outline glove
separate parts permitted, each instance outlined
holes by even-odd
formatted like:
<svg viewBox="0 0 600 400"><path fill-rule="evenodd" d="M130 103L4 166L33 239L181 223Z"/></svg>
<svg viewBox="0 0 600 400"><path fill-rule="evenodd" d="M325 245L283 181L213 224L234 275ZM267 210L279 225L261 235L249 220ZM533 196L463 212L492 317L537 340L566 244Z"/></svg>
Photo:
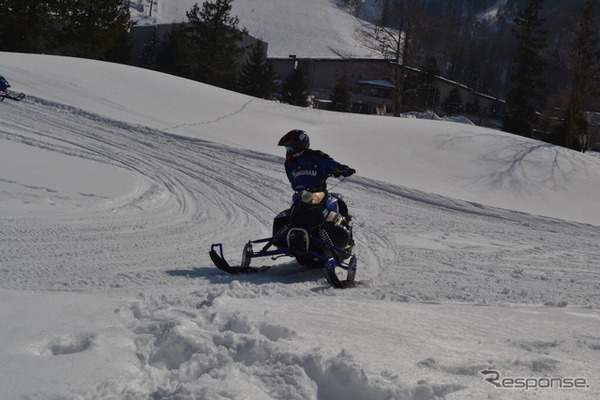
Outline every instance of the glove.
<svg viewBox="0 0 600 400"><path fill-rule="evenodd" d="M344 165L338 167L333 171L333 175L334 177L338 177L342 176L344 177L348 177L356 173L356 170Z"/></svg>

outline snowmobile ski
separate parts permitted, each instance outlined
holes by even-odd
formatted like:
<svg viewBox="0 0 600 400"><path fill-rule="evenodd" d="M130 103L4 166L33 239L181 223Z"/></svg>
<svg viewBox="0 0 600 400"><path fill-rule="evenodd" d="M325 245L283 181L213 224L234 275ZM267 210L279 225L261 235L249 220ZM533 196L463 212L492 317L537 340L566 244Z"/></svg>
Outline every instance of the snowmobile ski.
<svg viewBox="0 0 600 400"><path fill-rule="evenodd" d="M25 94L23 93L18 93L3 92L5 93L0 93L0 101L1 103L4 99L8 99L16 101L20 101L24 99L25 98Z"/></svg>
<svg viewBox="0 0 600 400"><path fill-rule="evenodd" d="M211 259L216 267L230 274L244 274L262 272L271 268L269 266L259 267L251 267L247 265L236 266L234 267L230 266L228 262L224 259L222 247L219 243L211 247L209 254ZM219 248L219 253L215 252L215 248Z"/></svg>
<svg viewBox="0 0 600 400"><path fill-rule="evenodd" d="M355 256L352 256L348 264L347 271L347 278L341 281L335 271L335 269L338 265L332 260L325 265L324 268L323 273L327 282L335 288L343 289L356 287L360 283L357 281L355 281L356 267L356 260Z"/></svg>
<svg viewBox="0 0 600 400"><path fill-rule="evenodd" d="M291 256L288 248L284 248L275 250L268 250L272 243L273 238L268 238L255 241L248 242L244 248L242 256L242 263L238 266L231 266L225 259L223 253L223 247L221 243L213 244L209 253L211 259L214 265L221 270L233 275L242 274L248 274L262 272L269 270L271 266L253 267L249 266L251 258L286 255ZM332 287L340 289L352 288L357 286L359 282L355 281L356 267L356 258L353 254L347 264L333 258L325 259L320 254L309 251L305 254L316 259L320 259L322 263L323 274L326 280ZM252 243L268 243L263 249L257 252L252 251ZM340 275L346 270L346 279L340 279Z"/></svg>

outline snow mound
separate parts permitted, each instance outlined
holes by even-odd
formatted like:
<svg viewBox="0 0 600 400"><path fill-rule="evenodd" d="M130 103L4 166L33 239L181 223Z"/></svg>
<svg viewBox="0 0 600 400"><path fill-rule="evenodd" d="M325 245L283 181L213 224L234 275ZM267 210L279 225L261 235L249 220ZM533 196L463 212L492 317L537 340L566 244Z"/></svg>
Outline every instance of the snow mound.
<svg viewBox="0 0 600 400"><path fill-rule="evenodd" d="M287 399L348 399L352 400L401 398L411 400L433 400L462 389L461 385L420 383L413 385L402 385L394 376L370 374L346 349L329 357L327 349L316 348L298 352L294 344L299 335L297 331L270 323L252 321L240 312L216 312L215 306L229 299L228 290L219 289L197 299L198 303L194 311L169 297L143 299L132 304L129 312L136 318L131 327L137 356L141 364L139 372L134 379L112 379L102 383L103 396L117 396L127 393L150 393L157 398L224 399L234 398ZM233 292L240 289L234 281L230 286ZM120 309L120 314L126 314L128 310Z"/></svg>

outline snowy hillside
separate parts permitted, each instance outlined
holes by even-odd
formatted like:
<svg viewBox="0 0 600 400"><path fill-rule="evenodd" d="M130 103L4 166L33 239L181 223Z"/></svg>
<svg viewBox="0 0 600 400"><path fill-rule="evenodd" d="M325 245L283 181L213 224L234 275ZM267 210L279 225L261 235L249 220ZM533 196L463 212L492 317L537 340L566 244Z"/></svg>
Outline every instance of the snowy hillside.
<svg viewBox="0 0 600 400"><path fill-rule="evenodd" d="M16 90L29 94L23 102L0 102L0 384L7 399L481 399L597 399L600 395L598 367L600 360L600 214L598 210L600 163L597 158L471 125L324 112L273 103L146 70L94 61L59 57L0 53L0 70ZM334 187L345 195L355 219L360 287L342 291L329 288L319 270L308 270L287 259L265 262L279 266L256 276L226 276L211 265L207 252L212 242L224 242L227 258L238 260L245 241L268 235L272 217L288 205L290 193L277 140L291 128L306 129L314 146L357 169L358 174ZM484 369L508 378L499 389ZM516 387L514 382L527 382L528 389Z"/></svg>
<svg viewBox="0 0 600 400"><path fill-rule="evenodd" d="M240 18L240 27L245 27L251 35L269 43L268 53L269 57L287 57L292 54L302 57L330 57L340 53L363 57L371 55L371 51L356 41L354 33L361 22L338 7L335 0L277 0L234 0L231 14ZM192 0L157 0L150 18L149 3L145 0L132 0L132 18L140 24L153 23L168 23L188 20L186 14L196 2L202 5L202 1Z"/></svg>

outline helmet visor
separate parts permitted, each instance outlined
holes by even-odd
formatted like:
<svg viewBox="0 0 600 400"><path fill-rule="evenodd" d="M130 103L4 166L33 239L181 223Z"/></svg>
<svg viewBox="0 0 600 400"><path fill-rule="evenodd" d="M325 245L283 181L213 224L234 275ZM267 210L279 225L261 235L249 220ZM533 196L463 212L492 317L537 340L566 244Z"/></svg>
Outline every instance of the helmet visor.
<svg viewBox="0 0 600 400"><path fill-rule="evenodd" d="M291 145L287 145L285 146L287 155L288 154L294 154L300 151L302 147L302 145L300 144L293 144Z"/></svg>

